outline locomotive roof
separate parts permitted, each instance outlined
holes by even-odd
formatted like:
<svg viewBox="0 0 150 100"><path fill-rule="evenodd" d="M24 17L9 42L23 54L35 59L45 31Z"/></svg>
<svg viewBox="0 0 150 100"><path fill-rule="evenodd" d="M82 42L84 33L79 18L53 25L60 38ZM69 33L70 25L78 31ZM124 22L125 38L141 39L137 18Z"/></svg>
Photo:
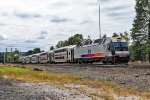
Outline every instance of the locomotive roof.
<svg viewBox="0 0 150 100"><path fill-rule="evenodd" d="M54 50L51 50L47 51L47 53L52 53L53 51Z"/></svg>
<svg viewBox="0 0 150 100"><path fill-rule="evenodd" d="M126 42L126 40L124 38L120 37L112 37L112 41L115 42Z"/></svg>
<svg viewBox="0 0 150 100"><path fill-rule="evenodd" d="M92 44L87 45L83 45L83 47L85 47L93 45L100 45L104 44L109 43L112 41L113 42L126 42L126 40L124 38L120 37L106 37L108 38L98 39L94 40L92 43Z"/></svg>
<svg viewBox="0 0 150 100"><path fill-rule="evenodd" d="M69 45L71 46L67 46L55 49L55 50L53 51L58 50L69 48L73 48L77 46L75 45Z"/></svg>

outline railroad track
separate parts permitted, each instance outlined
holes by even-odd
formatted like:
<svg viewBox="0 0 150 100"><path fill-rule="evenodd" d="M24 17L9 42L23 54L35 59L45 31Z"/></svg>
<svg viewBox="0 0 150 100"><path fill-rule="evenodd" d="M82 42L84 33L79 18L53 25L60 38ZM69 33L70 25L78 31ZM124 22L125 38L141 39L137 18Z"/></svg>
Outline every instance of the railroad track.
<svg viewBox="0 0 150 100"><path fill-rule="evenodd" d="M42 66L73 66L71 67L75 66L86 67L127 67L130 65L124 64L113 65L105 64L22 64L25 65L29 65Z"/></svg>
<svg viewBox="0 0 150 100"><path fill-rule="evenodd" d="M14 64L17 65L27 65L42 66L47 66L45 67L55 66L70 67L89 67L94 68L97 67L95 68L102 67L106 68L113 67L129 68L142 69L150 69L150 64L118 64L114 65L106 64L69 64L65 63L67 64Z"/></svg>

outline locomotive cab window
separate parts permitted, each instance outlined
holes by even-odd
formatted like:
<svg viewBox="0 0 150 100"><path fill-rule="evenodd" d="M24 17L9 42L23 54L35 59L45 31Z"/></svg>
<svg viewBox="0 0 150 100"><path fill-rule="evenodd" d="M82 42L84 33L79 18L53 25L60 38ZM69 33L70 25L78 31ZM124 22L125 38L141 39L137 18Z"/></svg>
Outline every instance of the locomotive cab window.
<svg viewBox="0 0 150 100"><path fill-rule="evenodd" d="M115 51L128 51L128 47L126 42L116 42L112 43L114 44Z"/></svg>

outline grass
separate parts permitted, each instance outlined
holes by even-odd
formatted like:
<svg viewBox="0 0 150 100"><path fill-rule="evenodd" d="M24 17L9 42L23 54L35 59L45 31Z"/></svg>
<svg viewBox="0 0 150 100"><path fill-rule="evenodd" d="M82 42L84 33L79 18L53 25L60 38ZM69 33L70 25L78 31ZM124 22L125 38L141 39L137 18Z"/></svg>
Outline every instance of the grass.
<svg viewBox="0 0 150 100"><path fill-rule="evenodd" d="M115 94L119 96L132 96L132 95L136 96L140 96L142 98L146 98L144 99L150 98L150 93L148 92L143 92L143 93L136 91L132 89L127 88L123 88L119 86L114 83L106 82L95 80L91 80L83 78L79 76L71 75L62 74L54 73L49 73L45 71L42 72L34 71L31 69L25 69L16 67L4 66L0 66L0 77L4 77L9 79L13 79L28 82L46 82L52 85L58 85L73 84L77 84L85 86L86 87L82 87L76 88L80 91L88 93L92 95L93 100L98 97L102 98L106 100L113 100L113 94Z"/></svg>

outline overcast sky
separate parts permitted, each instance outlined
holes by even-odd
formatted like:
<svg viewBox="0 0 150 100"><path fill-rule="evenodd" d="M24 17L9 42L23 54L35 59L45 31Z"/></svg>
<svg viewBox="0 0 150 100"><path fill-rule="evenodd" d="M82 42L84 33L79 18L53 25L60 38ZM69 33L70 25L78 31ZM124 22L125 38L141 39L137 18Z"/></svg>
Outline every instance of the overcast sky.
<svg viewBox="0 0 150 100"><path fill-rule="evenodd" d="M67 39L69 37L77 33L82 33L86 39L89 34L93 40L99 37L98 29L99 21L98 23L99 4L101 4L101 20L102 34L106 33L108 36L112 36L112 33L117 32L122 32L127 31L129 32L132 27L132 23L135 16L135 12L134 8L135 4L135 0L0 0L0 51L4 51L7 46L8 51L12 48L17 48L22 51L26 51L35 47L40 47L41 49L48 50L51 45L56 45L58 41Z"/></svg>

